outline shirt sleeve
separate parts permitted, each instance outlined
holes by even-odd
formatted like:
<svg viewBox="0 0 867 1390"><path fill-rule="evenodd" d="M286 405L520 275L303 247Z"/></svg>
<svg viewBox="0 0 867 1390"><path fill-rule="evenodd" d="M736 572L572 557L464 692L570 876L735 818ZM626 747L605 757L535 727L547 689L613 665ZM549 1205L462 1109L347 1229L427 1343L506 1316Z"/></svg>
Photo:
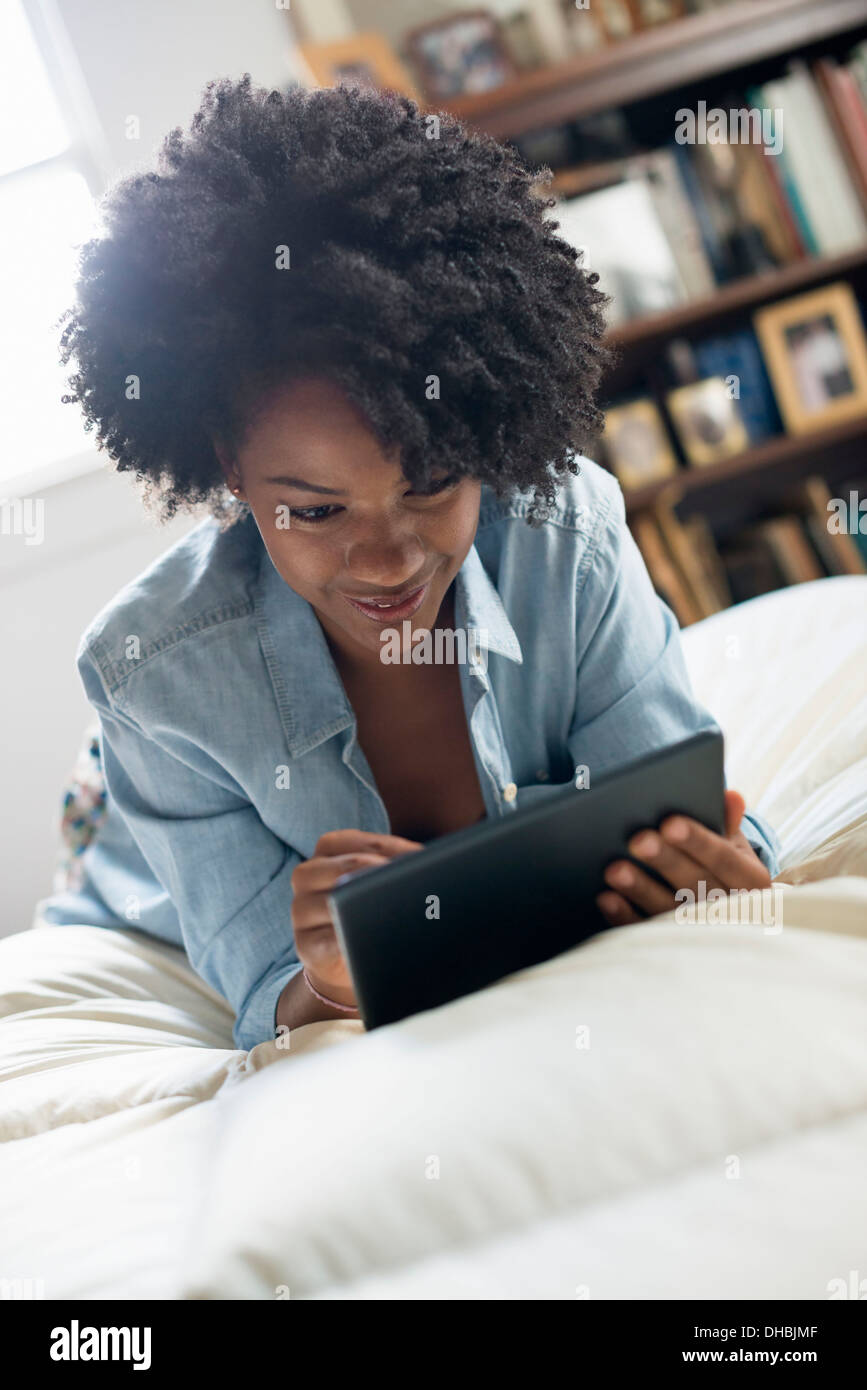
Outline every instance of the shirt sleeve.
<svg viewBox="0 0 867 1390"><path fill-rule="evenodd" d="M687 738L700 731L718 729L718 725L693 696L674 615L653 589L646 567L626 521L622 492L617 485L611 492L611 504L600 521L596 537L579 576L577 602L577 674L576 703L568 743L575 766L588 766L591 775ZM778 872L779 841L763 817L747 812L741 828L772 876Z"/></svg>
<svg viewBox="0 0 867 1390"><path fill-rule="evenodd" d="M105 784L142 854L175 907L186 952L194 971L228 1000L236 1015L233 1037L236 1046L245 1050L276 1036L275 1010L283 987L301 969L291 924L292 874L302 857L270 831L236 782L204 749L156 720L148 732L106 690L94 659L86 647L78 653L78 669L88 698L100 716Z"/></svg>

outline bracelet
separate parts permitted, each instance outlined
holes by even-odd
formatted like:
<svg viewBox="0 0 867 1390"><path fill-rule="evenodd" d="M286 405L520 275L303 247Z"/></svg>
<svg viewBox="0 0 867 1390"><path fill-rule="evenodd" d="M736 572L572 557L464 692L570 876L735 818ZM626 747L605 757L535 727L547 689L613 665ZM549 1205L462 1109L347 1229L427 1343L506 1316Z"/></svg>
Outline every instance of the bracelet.
<svg viewBox="0 0 867 1390"><path fill-rule="evenodd" d="M321 994L312 984L306 971L306 968L302 968L302 973L308 987L315 997L325 1004L342 1012L351 1013L358 1013L357 1006L346 1006Z"/></svg>

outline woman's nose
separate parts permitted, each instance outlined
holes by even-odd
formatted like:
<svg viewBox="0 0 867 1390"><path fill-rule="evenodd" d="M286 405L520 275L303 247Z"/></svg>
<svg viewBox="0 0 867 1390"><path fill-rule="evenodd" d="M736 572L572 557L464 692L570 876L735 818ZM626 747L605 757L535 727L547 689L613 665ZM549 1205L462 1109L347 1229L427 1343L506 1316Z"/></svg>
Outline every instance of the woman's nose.
<svg viewBox="0 0 867 1390"><path fill-rule="evenodd" d="M381 536L355 542L350 548L346 557L347 568L354 578L369 584L379 584L389 588L395 588L414 578L423 569L425 556L424 549L416 537L393 538Z"/></svg>

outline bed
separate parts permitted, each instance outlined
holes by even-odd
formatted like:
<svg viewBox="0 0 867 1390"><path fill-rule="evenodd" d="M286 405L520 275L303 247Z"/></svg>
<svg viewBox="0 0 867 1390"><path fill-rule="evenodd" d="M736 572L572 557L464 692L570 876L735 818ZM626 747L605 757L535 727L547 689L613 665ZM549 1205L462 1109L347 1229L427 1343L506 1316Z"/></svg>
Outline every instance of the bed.
<svg viewBox="0 0 867 1390"><path fill-rule="evenodd" d="M6 1296L99 1299L650 1299L833 1298L867 1263L867 820L867 578L845 577L797 586L726 611L683 633L694 688L727 734L727 776L776 827L783 843L782 869L760 920L688 925L670 916L601 934L586 945L471 997L368 1035L355 1019L314 1024L245 1053L232 1048L232 1012L174 949L130 931L43 924L0 941L0 1260Z"/></svg>

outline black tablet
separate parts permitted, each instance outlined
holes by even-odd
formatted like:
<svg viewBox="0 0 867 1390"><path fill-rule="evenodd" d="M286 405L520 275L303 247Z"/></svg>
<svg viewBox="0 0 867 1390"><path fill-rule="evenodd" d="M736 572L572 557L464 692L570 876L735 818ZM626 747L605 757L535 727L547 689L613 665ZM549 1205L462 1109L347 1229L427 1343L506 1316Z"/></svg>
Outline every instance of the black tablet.
<svg viewBox="0 0 867 1390"><path fill-rule="evenodd" d="M510 974L567 951L609 926L594 903L604 887L603 870L614 858L627 857L626 843L640 828L655 827L669 814L684 813L721 834L724 828L723 739L719 731L708 731L622 766L579 788L574 782L548 789L549 794L527 807L441 837L382 866L360 870L342 878L329 895L331 913L365 1027L371 1030L478 990Z"/></svg>

